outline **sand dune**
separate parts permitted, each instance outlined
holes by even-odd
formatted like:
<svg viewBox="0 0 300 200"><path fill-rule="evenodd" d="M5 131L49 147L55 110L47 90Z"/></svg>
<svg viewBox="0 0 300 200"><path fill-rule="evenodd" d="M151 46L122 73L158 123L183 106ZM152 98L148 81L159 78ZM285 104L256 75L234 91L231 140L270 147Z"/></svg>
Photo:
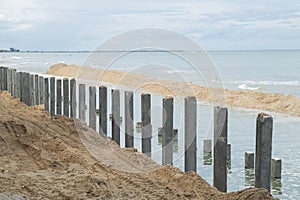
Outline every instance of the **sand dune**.
<svg viewBox="0 0 300 200"><path fill-rule="evenodd" d="M284 113L292 115L300 116L300 98L289 95L264 93L260 92L243 90L233 90L210 88L190 83L184 82L165 80L159 80L147 77L143 75L114 70L106 70L72 65L58 64L51 67L47 73L48 74L70 77L75 77L83 79L94 80L127 86L135 90L141 90L161 94L167 96L191 96L189 95L197 96L198 100L202 100L219 104L224 104L233 107L239 107L278 112Z"/></svg>
<svg viewBox="0 0 300 200"><path fill-rule="evenodd" d="M252 188L237 192L225 194L212 187L199 176L193 172L183 173L178 169L170 166L161 167L149 158L131 149L121 149L113 142L102 137L84 124L78 120L59 116L50 117L49 113L45 112L38 107L29 107L13 98L6 92L0 92L0 198L23 199L113 199L121 198L126 199L254 199L273 199L266 190ZM95 151L92 155L89 150Z"/></svg>

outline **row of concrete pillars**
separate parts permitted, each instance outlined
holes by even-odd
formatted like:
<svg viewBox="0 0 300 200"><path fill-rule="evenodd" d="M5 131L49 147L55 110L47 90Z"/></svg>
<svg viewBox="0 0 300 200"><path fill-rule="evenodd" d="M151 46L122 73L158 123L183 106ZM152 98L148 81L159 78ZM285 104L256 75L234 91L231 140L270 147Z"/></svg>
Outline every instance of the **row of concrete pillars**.
<svg viewBox="0 0 300 200"><path fill-rule="evenodd" d="M35 75L25 72L18 72L14 69L9 69L5 67L0 67L0 90L6 90L13 96L30 106L44 104L45 110L50 112L51 116L57 114L77 118L77 84L75 79L46 77ZM227 192L227 171L230 160L230 155L231 147L228 143L228 112L227 108L216 106L214 110L213 167L213 183L216 188L223 192ZM272 142L272 134L273 120L271 116L262 113L257 116L256 143L255 176L255 187L264 188L270 190L271 164ZM184 101L184 171L197 171L197 146L196 142L197 134L197 101L196 97L186 97ZM174 106L172 97L166 97L162 99L163 111L163 119L161 132L162 136L162 165L173 164L174 118ZM88 110L89 122L89 126L96 131L96 91L98 88L99 108L99 133L104 136L107 136L108 110L107 105L107 88L103 86L98 87L90 86L88 88L89 106ZM151 157L151 140L152 136L151 113L151 94L141 94L141 115L142 137L142 152ZM134 147L134 109L133 92L129 91L124 91L125 125L125 147ZM120 90L111 90L111 98L112 138L116 143L120 145ZM79 84L78 89L78 118L85 122L86 110L86 84ZM212 141L206 140L204 143L204 153L211 153L211 149Z"/></svg>

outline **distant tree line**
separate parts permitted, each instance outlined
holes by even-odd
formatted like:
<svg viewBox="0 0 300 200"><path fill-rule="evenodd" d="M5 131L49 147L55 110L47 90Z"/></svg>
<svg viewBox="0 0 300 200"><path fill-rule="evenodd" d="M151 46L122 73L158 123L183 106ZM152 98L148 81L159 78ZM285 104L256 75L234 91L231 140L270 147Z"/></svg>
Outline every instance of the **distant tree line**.
<svg viewBox="0 0 300 200"><path fill-rule="evenodd" d="M8 50L2 49L1 48L0 52L20 52L20 50L16 48L12 47Z"/></svg>

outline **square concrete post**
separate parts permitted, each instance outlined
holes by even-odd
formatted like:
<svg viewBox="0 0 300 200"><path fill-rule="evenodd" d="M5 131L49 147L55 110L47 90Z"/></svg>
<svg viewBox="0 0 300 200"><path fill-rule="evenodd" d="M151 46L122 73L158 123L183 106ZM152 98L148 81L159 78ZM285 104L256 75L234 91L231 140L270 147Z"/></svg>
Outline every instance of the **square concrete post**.
<svg viewBox="0 0 300 200"><path fill-rule="evenodd" d="M35 105L40 105L40 93L39 80L39 76L37 75L35 75Z"/></svg>
<svg viewBox="0 0 300 200"><path fill-rule="evenodd" d="M120 91L118 90L114 90L113 88L111 95L112 93L112 138L119 146L120 144Z"/></svg>
<svg viewBox="0 0 300 200"><path fill-rule="evenodd" d="M228 112L227 108L219 107L218 106L214 108L214 175L213 179L214 185L219 191L223 192L227 192L227 145L228 137L227 133L228 121Z"/></svg>
<svg viewBox="0 0 300 200"><path fill-rule="evenodd" d="M134 121L133 114L134 116L133 107L133 92L126 91L124 92L125 114L125 147L132 148L134 147Z"/></svg>
<svg viewBox="0 0 300 200"><path fill-rule="evenodd" d="M75 118L76 118L76 111L77 107L76 100L77 95L76 94L76 81L75 79L71 79L70 82L70 117Z"/></svg>
<svg viewBox="0 0 300 200"><path fill-rule="evenodd" d="M50 111L50 107L49 100L50 102L49 89L49 80L50 79L46 78L44 80L44 98L45 96L44 101L44 105L45 111Z"/></svg>
<svg viewBox="0 0 300 200"><path fill-rule="evenodd" d="M33 106L35 105L35 88L34 79L35 79L33 74L30 74L29 78L30 90L30 105Z"/></svg>
<svg viewBox="0 0 300 200"><path fill-rule="evenodd" d="M196 144L197 138L197 101L196 97L191 96L193 97L188 97L184 99L185 105L184 104L185 114L185 133L184 137L185 151L185 172L190 171L198 172L197 171L197 142Z"/></svg>
<svg viewBox="0 0 300 200"><path fill-rule="evenodd" d="M9 68L7 70L7 79L6 77L7 85L7 90L10 95L11 93L11 76L12 72L11 74L12 70L13 69Z"/></svg>
<svg viewBox="0 0 300 200"><path fill-rule="evenodd" d="M151 115L151 95L149 94L142 94L141 97L141 108L142 126L142 152L150 157L151 157L151 142L152 134Z"/></svg>
<svg viewBox="0 0 300 200"><path fill-rule="evenodd" d="M20 92L21 78L21 72L16 72L15 87L15 96L16 98L20 98Z"/></svg>
<svg viewBox="0 0 300 200"><path fill-rule="evenodd" d="M57 98L56 105L56 114L58 115L62 115L62 81L61 79L57 79L56 82L56 100Z"/></svg>
<svg viewBox="0 0 300 200"><path fill-rule="evenodd" d="M86 112L85 107L86 101L85 103L86 99L85 101L86 96L85 92L86 88L85 90L85 84L79 84L79 119L83 121L84 123L86 119Z"/></svg>
<svg viewBox="0 0 300 200"><path fill-rule="evenodd" d="M252 152L245 152L245 168L248 169L254 169L254 153Z"/></svg>
<svg viewBox="0 0 300 200"><path fill-rule="evenodd" d="M69 80L68 78L64 78L63 81L63 102L64 106L63 108L64 114L63 112L64 116L69 117L69 106L70 108L69 104L70 106L69 93L70 95L69 88Z"/></svg>
<svg viewBox="0 0 300 200"><path fill-rule="evenodd" d="M173 98L169 97L165 98L163 98L163 116L162 139L162 165L166 165L168 164L173 165Z"/></svg>
<svg viewBox="0 0 300 200"><path fill-rule="evenodd" d="M96 87L89 87L89 127L90 127L95 130L96 130Z"/></svg>
<svg viewBox="0 0 300 200"><path fill-rule="evenodd" d="M55 98L56 100L55 95L55 77L51 77L50 80L50 112L51 116L54 116L55 114L55 106L56 108L55 102Z"/></svg>
<svg viewBox="0 0 300 200"><path fill-rule="evenodd" d="M5 67L1 66L0 67L0 90L2 91L4 87L3 85L4 79L4 72L3 68Z"/></svg>
<svg viewBox="0 0 300 200"><path fill-rule="evenodd" d="M22 72L21 77L21 102L25 103L26 105L30 106L30 91L29 76L30 76L29 73Z"/></svg>
<svg viewBox="0 0 300 200"><path fill-rule="evenodd" d="M40 76L39 77L39 91L40 95L39 93L40 101L39 99L40 105L44 104L45 93L44 88L44 77Z"/></svg>
<svg viewBox="0 0 300 200"><path fill-rule="evenodd" d="M104 136L107 136L107 88L104 86L100 86L99 89L99 109L100 113L99 118L99 133Z"/></svg>
<svg viewBox="0 0 300 200"><path fill-rule="evenodd" d="M15 91L16 83L16 76L17 70L16 69L12 69L11 74L11 96L16 97Z"/></svg>
<svg viewBox="0 0 300 200"><path fill-rule="evenodd" d="M264 188L270 191L271 180L271 167L272 145L272 135L273 123L273 119L271 116L264 113L260 113L257 118L256 135L256 143L255 164L255 187L260 188Z"/></svg>
<svg viewBox="0 0 300 200"><path fill-rule="evenodd" d="M273 158L272 161L271 167L272 165L271 177L277 179L281 178L282 162L283 161L279 158Z"/></svg>
<svg viewBox="0 0 300 200"><path fill-rule="evenodd" d="M3 80L3 87L4 85L3 90L5 90L7 91L8 90L7 81L7 72L8 68L6 67L4 67L3 70L4 71L3 74L4 75Z"/></svg>

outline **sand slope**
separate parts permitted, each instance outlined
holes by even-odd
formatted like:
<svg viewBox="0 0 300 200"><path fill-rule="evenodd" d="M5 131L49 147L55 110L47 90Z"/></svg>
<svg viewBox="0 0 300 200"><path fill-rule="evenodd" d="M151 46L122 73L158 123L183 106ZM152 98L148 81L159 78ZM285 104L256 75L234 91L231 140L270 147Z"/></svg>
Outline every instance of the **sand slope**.
<svg viewBox="0 0 300 200"><path fill-rule="evenodd" d="M213 95L215 100L223 102L228 106L249 108L253 109L274 111L293 115L300 116L300 98L295 97L290 95L288 96L281 94L274 94L251 91L243 90L223 90L205 87L190 83L166 80L158 80L143 76L143 75L114 70L105 70L74 65L58 64L51 67L47 73L60 76L71 77L76 77L82 79L95 80L127 86L132 88L164 95L169 96L185 96L196 95L198 99L211 102L212 100L211 95Z"/></svg>
<svg viewBox="0 0 300 200"><path fill-rule="evenodd" d="M262 189L249 189L238 192L226 194L218 192L195 173L183 173L179 169L169 166L161 167L145 156L130 149L121 149L111 141L103 138L80 121L59 116L50 117L49 113L42 111L39 107L29 107L8 95L7 92L0 92L0 197L12 196L14 198L29 197L33 199L115 199L119 198L126 199L251 199L272 199L268 192ZM87 151L86 147L96 152L92 155Z"/></svg>

